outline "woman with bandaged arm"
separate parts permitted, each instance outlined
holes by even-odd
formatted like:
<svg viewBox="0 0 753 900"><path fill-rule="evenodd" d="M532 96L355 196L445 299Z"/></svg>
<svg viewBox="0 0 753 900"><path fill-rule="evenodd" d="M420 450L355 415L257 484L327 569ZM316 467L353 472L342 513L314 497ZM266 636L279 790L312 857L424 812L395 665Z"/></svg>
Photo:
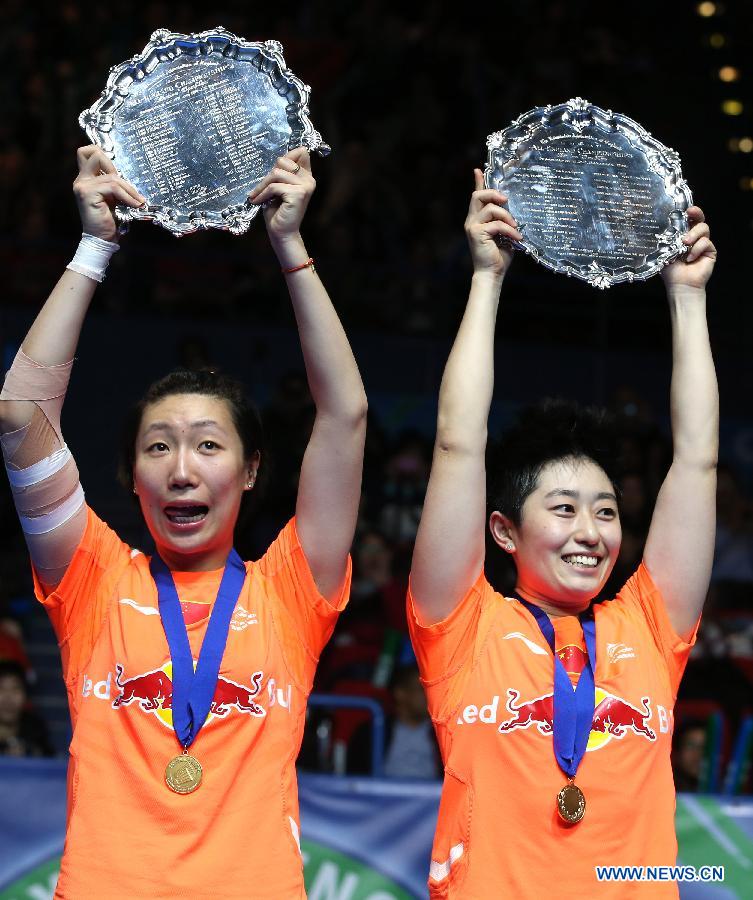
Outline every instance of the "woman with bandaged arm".
<svg viewBox="0 0 753 900"><path fill-rule="evenodd" d="M173 372L151 386L131 416L122 466L156 545L151 559L126 545L86 504L77 468L61 432L60 415L83 319L118 241L114 204L138 207L144 200L97 147L78 150L79 173L73 185L84 231L79 248L25 337L0 394L0 431L6 468L33 565L36 594L50 615L60 646L73 726L69 768L67 835L55 898L298 898L305 897L294 764L302 736L306 702L319 656L349 595L349 555L359 502L366 415L366 397L347 338L302 241L299 227L315 186L306 149L290 150L250 195L251 202L264 204L264 219L293 303L316 417L301 469L295 514L258 562L242 562L232 546L241 503L254 488L261 460L261 425L237 381L213 372ZM86 689L86 682L111 684L108 697Z"/></svg>

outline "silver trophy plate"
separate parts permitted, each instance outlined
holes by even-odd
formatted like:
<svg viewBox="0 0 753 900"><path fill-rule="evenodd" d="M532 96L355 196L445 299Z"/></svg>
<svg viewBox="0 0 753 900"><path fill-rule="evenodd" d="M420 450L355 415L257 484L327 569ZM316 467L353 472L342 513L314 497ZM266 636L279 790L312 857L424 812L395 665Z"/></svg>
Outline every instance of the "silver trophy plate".
<svg viewBox="0 0 753 900"><path fill-rule="evenodd" d="M250 43L220 27L210 31L187 35L158 29L141 53L111 69L102 98L80 114L79 121L92 143L98 144L113 161L121 176L136 186L148 202L140 210L118 205L116 213L123 224L135 219L153 221L178 236L209 228L245 233L259 208L246 202L249 191L272 170L277 157L300 145L325 155L330 151L308 118L309 87L287 69L279 42Z"/></svg>
<svg viewBox="0 0 753 900"><path fill-rule="evenodd" d="M681 240L687 228L686 210L692 203L691 191L682 177L678 154L658 141L633 120L577 98L555 106L538 107L520 116L508 127L487 137L488 159L484 174L486 186L504 192L524 240L513 244L553 271L574 276L602 289L624 281L645 280L688 249Z"/></svg>

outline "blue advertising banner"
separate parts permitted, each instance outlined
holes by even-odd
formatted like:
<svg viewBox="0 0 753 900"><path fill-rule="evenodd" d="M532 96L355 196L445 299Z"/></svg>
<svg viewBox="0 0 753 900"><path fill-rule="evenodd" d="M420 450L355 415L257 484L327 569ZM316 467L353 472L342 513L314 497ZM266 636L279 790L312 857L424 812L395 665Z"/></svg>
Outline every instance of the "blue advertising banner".
<svg viewBox="0 0 753 900"><path fill-rule="evenodd" d="M439 784L383 779L334 777L302 774L299 780L303 858L309 900L412 900L426 896L426 879L440 790ZM64 838L66 762L59 760L0 760L0 900L52 900ZM753 800L749 798L720 798L682 794L677 801L677 826L681 865L723 868L723 882L680 884L681 900L748 900L753 897Z"/></svg>

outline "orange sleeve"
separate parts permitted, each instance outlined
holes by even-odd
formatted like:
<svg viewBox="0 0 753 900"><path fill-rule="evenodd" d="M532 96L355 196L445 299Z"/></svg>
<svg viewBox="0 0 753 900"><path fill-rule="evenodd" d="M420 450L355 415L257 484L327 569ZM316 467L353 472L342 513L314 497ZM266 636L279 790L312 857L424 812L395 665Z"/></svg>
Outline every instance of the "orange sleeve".
<svg viewBox="0 0 753 900"><path fill-rule="evenodd" d="M294 517L285 526L259 562L262 575L273 582L279 606L275 620L280 632L279 636L283 652L292 675L305 690L310 689L319 655L331 636L338 617L348 602L352 572L351 560L348 556L345 576L337 599L331 604L321 594L316 585L298 535Z"/></svg>
<svg viewBox="0 0 753 900"><path fill-rule="evenodd" d="M675 698L692 647L695 643L700 617L696 623L689 641L684 641L675 631L669 619L661 592L654 582L645 564L641 562L639 568L618 593L615 601L624 603L626 608L647 622L652 638L666 664L673 696Z"/></svg>
<svg viewBox="0 0 753 900"><path fill-rule="evenodd" d="M407 599L407 617L410 636L417 659L422 682L426 690L428 704L432 719L441 722L451 715L459 701L460 695L474 664L483 641L482 637L484 614L491 606L490 601L494 592L482 572L476 582L447 618L430 626L420 625L409 583Z"/></svg>
<svg viewBox="0 0 753 900"><path fill-rule="evenodd" d="M61 648L65 681L77 676L89 658L104 621L116 582L130 561L130 549L91 509L87 507L87 523L85 531L62 580L51 592L47 594L33 569L35 595L47 610Z"/></svg>

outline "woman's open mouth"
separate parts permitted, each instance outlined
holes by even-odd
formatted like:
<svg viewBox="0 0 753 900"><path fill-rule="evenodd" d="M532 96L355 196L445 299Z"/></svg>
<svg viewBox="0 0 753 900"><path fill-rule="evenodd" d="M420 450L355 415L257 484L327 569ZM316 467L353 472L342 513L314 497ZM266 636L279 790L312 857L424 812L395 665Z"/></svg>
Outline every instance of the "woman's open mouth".
<svg viewBox="0 0 753 900"><path fill-rule="evenodd" d="M169 505L164 508L164 513L168 520L174 525L183 526L192 525L203 521L208 513L208 506L199 504L193 505Z"/></svg>
<svg viewBox="0 0 753 900"><path fill-rule="evenodd" d="M598 556L590 554L569 554L562 557L563 561L576 568L582 568L591 569L596 567L601 559Z"/></svg>

